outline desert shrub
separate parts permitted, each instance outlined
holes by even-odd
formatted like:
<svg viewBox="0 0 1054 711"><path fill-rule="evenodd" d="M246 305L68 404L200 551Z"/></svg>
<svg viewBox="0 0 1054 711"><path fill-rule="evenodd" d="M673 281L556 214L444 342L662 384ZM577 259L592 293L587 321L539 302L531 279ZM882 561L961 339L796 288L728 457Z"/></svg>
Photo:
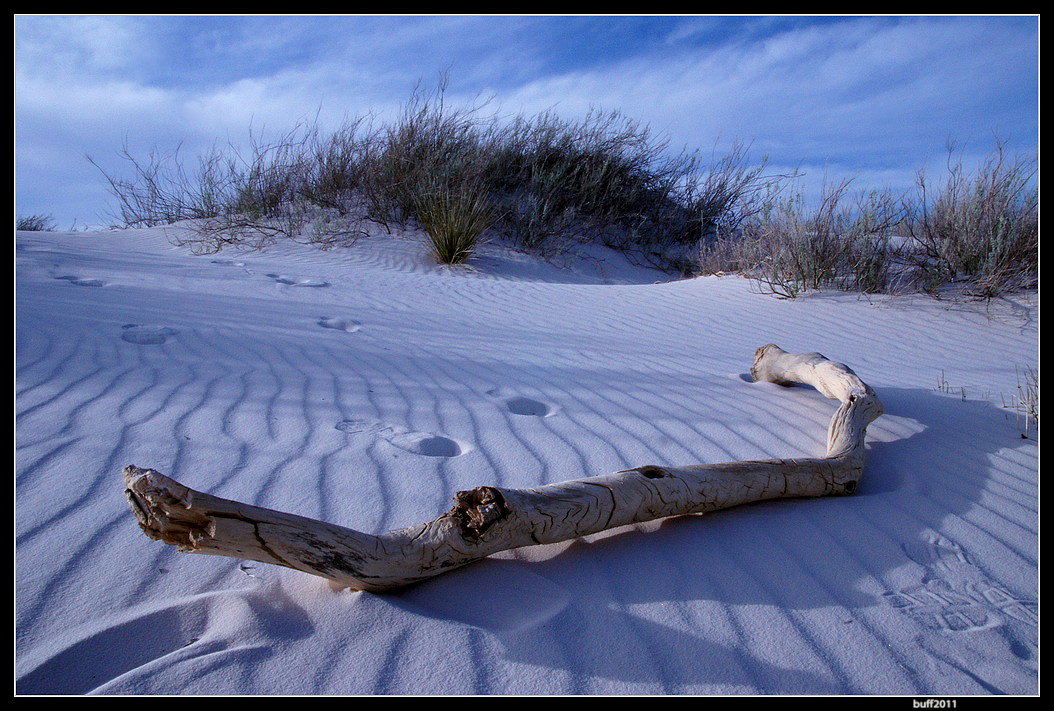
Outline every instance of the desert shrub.
<svg viewBox="0 0 1054 711"><path fill-rule="evenodd" d="M26 216L16 218L16 230L31 231L52 231L56 228L52 215L38 214Z"/></svg>
<svg viewBox="0 0 1054 711"><path fill-rule="evenodd" d="M903 203L890 190L870 190L859 194L848 211L846 237L848 244L845 254L842 271L837 280L838 287L845 290L867 293L886 293L899 291L907 287L906 280L910 276L905 271L903 241L900 236L905 217Z"/></svg>
<svg viewBox="0 0 1054 711"><path fill-rule="evenodd" d="M616 112L593 111L579 121L565 121L551 113L505 121L484 113L486 102L454 107L445 100L445 78L433 92L415 90L395 121L378 127L360 118L324 137L315 126L303 125L269 143L251 137L247 154L229 145L203 154L195 171L186 170L179 149L170 153L152 152L142 161L125 149L122 154L131 166L131 178L105 174L117 203L115 222L125 227L165 225L186 220L192 236L179 239L206 253L230 246L261 247L278 238L306 239L324 246L345 244L364 232L363 222L378 223L389 229L414 223L437 225L437 215L465 212L464 220L479 219L479 206L470 205L481 194L498 219L494 226L526 250L559 250L568 240L599 240L612 247L636 252L659 266L687 269L685 258L705 236L734 226L751 212L750 199L766 183L760 168L748 165L745 149L737 145L728 156L705 165L695 153L674 154L644 126Z"/></svg>
<svg viewBox="0 0 1054 711"><path fill-rule="evenodd" d="M109 192L118 201L110 218L117 224L127 227L149 227L172 224L178 221L215 216L221 208L224 176L222 156L214 150L200 157L197 171L191 175L186 172L180 146L168 153L155 148L143 159L138 158L125 145L118 154L132 167L132 178L125 178L109 174L89 155L88 160L102 172L109 184Z"/></svg>
<svg viewBox="0 0 1054 711"><path fill-rule="evenodd" d="M887 192L869 192L853 197L849 194L850 181L845 180L835 184L825 183L817 202L811 204L800 191L785 198L768 194L757 211L740 221L734 234L719 236L702 247L699 263L705 272L732 271L751 277L768 292L791 299L806 291L827 288L874 292L887 291L900 252L892 233L902 218L902 208L896 197Z"/></svg>
<svg viewBox="0 0 1054 711"><path fill-rule="evenodd" d="M691 208L692 219L697 225L698 230L708 237L733 236L744 222L756 216L769 207L784 190L788 181L797 175L766 175L766 159L756 165L750 158L748 145L736 141L722 157L712 156L705 172L698 172L698 179L688 185L688 202Z"/></svg>
<svg viewBox="0 0 1054 711"><path fill-rule="evenodd" d="M550 113L527 120L519 119L503 137L488 172L494 191L504 202L505 227L523 247L533 249L542 248L554 240L578 236L610 238L647 218L662 195L659 185L668 169L654 161L661 147L650 142L647 130L615 113L590 112L582 121L566 122Z"/></svg>
<svg viewBox="0 0 1054 711"><path fill-rule="evenodd" d="M331 210L343 217L358 212L360 207L359 195L368 177L365 173L366 157L370 152L370 136L362 133L365 120L361 118L345 123L327 137L320 136L316 127L312 129L299 161L301 174L299 196L309 203L325 210Z"/></svg>
<svg viewBox="0 0 1054 711"><path fill-rule="evenodd" d="M208 206L207 210L196 210L179 218L193 220L188 226L190 233L178 233L177 242L190 245L198 253L214 253L226 246L261 248L280 237L296 237L308 221L309 207L299 194L304 175L307 138L299 127L293 131L272 141L264 142L250 132L247 153L230 145L222 150L214 147L200 162L202 177L187 191L191 204Z"/></svg>
<svg viewBox="0 0 1054 711"><path fill-rule="evenodd" d="M759 167L750 165L745 147L737 144L727 156L704 163L696 153L674 153L645 126L616 112L591 111L583 120L564 121L552 113L506 120L484 113L486 102L454 107L444 99L445 79L432 93L415 90L395 121L378 127L360 118L323 137L316 126L304 125L270 143L251 138L247 154L229 145L202 155L196 171L186 171L180 154L153 152L143 161L124 150L133 177L106 176L117 202L116 221L123 226L154 226L188 220L194 236L184 239L200 251L211 252L233 245L259 248L278 238L306 239L325 246L346 243L363 232L363 222L378 223L389 229L435 219L437 194L449 202L466 184L484 195L499 217L495 227L524 249L543 252L560 249L570 240L595 240L639 255L658 266L688 271L688 259L702 238L734 227L754 210L754 197L772 184Z"/></svg>
<svg viewBox="0 0 1054 711"><path fill-rule="evenodd" d="M947 183L935 189L923 170L918 173L915 191L898 197L887 191L869 191L852 198L848 190L850 181L825 186L815 206L798 193L785 197L768 194L753 202L756 209L730 233L721 233L704 243L697 259L701 273L728 271L749 275L770 292L787 298L820 288L837 288L868 293L886 293L918 288L935 292L955 283L966 295L986 297L1038 285L1038 213L1037 166L1034 158L1008 157L1001 142L972 174L949 152Z"/></svg>
<svg viewBox="0 0 1054 711"><path fill-rule="evenodd" d="M502 134L486 171L489 186L503 208L502 230L527 249L543 250L573 239L597 240L609 246L637 254L658 267L686 272L693 271L692 256L701 240L722 230L732 230L755 209L756 197L779 179L764 174L764 163L750 166L747 148L737 142L726 156L704 163L698 153L673 152L645 126L616 112L591 112L581 121L565 121L550 113L528 119L520 117Z"/></svg>
<svg viewBox="0 0 1054 711"><path fill-rule="evenodd" d="M926 285L932 289L954 282L962 282L969 293L988 297L1016 289L1034 287L1038 282L1038 187L1035 182L1038 168L1036 158L1008 157L1003 142L997 142L996 148L972 174L965 169L961 158L953 160L953 151L949 150L946 183L935 191L923 171L918 172L915 195L909 201L908 233L915 249L912 258Z"/></svg>

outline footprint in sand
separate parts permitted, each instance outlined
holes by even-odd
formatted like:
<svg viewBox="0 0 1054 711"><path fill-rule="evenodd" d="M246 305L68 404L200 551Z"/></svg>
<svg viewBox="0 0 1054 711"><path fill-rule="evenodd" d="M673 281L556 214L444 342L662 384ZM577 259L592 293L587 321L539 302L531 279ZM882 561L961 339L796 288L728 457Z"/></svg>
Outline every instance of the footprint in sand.
<svg viewBox="0 0 1054 711"><path fill-rule="evenodd" d="M334 426L337 430L350 434L363 434L379 438L400 449L415 454L434 457L456 457L468 451L470 447L451 438L438 434L412 431L400 426L369 420L350 419L339 422Z"/></svg>
<svg viewBox="0 0 1054 711"><path fill-rule="evenodd" d="M122 327L123 331L121 335L122 340L141 345L159 345L165 343L169 337L176 335L177 331L168 327L132 324L127 324Z"/></svg>
<svg viewBox="0 0 1054 711"><path fill-rule="evenodd" d="M973 565L962 548L957 543L934 532L929 532L923 541L903 545L907 557L926 568L922 583L882 594L887 601L895 608L935 630L964 631L992 628L1015 620L1034 626L1038 624L1038 606L1036 601L1022 600L991 582L980 569Z"/></svg>
<svg viewBox="0 0 1054 711"><path fill-rule="evenodd" d="M101 279L93 278L79 277L71 275L56 277L59 280L64 280L78 286L93 287L100 287L107 286L109 283Z"/></svg>
<svg viewBox="0 0 1054 711"><path fill-rule="evenodd" d="M362 325L359 321L334 317L323 317L318 320L318 325L324 328L344 331L349 333L359 331Z"/></svg>
<svg viewBox="0 0 1054 711"><path fill-rule="evenodd" d="M273 273L266 275L271 278L277 283L297 287L328 287L330 284L322 279L312 278L291 277Z"/></svg>
<svg viewBox="0 0 1054 711"><path fill-rule="evenodd" d="M497 387L487 391L487 394L502 401L504 406L510 413L522 416L537 417L549 417L558 411L557 407L538 400L523 396L508 393L504 388Z"/></svg>

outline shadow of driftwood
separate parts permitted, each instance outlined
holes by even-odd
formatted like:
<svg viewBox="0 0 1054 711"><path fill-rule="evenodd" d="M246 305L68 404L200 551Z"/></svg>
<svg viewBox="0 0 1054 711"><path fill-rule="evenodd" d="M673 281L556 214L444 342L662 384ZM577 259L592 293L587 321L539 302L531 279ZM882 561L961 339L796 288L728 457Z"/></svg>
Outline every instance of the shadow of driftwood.
<svg viewBox="0 0 1054 711"><path fill-rule="evenodd" d="M751 637L765 633L752 627L757 606L770 606L774 627L794 631L793 611L839 610L844 624L860 623L859 610L897 604L901 593L886 582L896 569L947 554L946 523L977 508L994 479L1004 478L996 462L1008 449L1033 447L998 406L916 389L883 388L880 393L889 420L901 426L876 427L863 482L855 496L763 502L701 516L689 516L576 541L546 559L533 562L491 559L419 585L391 598L419 614L462 622L498 634L510 659L581 675L671 687L701 684L784 693L853 693L853 679L781 665L752 652ZM978 627L1014 617L1021 623L1009 642L1019 657L1035 644L1034 603L1025 603L1016 614L1008 607L945 610L949 625L943 625L940 609L920 622L946 632L971 614ZM1018 523L987 532L989 551L953 551L956 561L994 553L1023 568L1036 565L1036 543L1026 504ZM669 619L648 618L670 602ZM822 649L805 650L822 658Z"/></svg>

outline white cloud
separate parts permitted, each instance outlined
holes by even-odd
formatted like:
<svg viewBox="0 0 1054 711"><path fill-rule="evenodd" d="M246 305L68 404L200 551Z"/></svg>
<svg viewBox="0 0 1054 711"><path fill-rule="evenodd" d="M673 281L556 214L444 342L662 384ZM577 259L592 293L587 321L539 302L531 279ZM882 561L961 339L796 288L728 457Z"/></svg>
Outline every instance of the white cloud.
<svg viewBox="0 0 1054 711"><path fill-rule="evenodd" d="M141 57L151 51L148 35L141 31L140 22L135 17L115 16L82 16L60 17L16 17L16 65L42 79L64 75L80 76L122 70L137 63Z"/></svg>
<svg viewBox="0 0 1054 711"><path fill-rule="evenodd" d="M676 140L706 148L707 137L753 139L768 150L790 151L799 146L807 160L827 145L831 158L872 150L918 150L956 130L987 133L1003 117L997 99L1028 87L1028 77L1015 76L1038 50L972 22L917 21L896 24L856 21L851 23L793 30L758 42L639 57L602 68L541 78L503 96L504 102L536 110L557 102L572 113L593 105L623 109L669 131Z"/></svg>

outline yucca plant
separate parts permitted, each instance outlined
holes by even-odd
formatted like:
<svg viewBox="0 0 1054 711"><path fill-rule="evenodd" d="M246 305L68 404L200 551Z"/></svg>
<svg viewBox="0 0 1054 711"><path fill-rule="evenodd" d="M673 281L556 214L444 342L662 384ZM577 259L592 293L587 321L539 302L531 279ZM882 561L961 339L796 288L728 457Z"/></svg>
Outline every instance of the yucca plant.
<svg viewBox="0 0 1054 711"><path fill-rule="evenodd" d="M427 234L433 256L441 264L461 264L471 257L481 236L496 220L498 215L485 190L474 184L436 186L417 196L414 201L414 211L417 220Z"/></svg>

